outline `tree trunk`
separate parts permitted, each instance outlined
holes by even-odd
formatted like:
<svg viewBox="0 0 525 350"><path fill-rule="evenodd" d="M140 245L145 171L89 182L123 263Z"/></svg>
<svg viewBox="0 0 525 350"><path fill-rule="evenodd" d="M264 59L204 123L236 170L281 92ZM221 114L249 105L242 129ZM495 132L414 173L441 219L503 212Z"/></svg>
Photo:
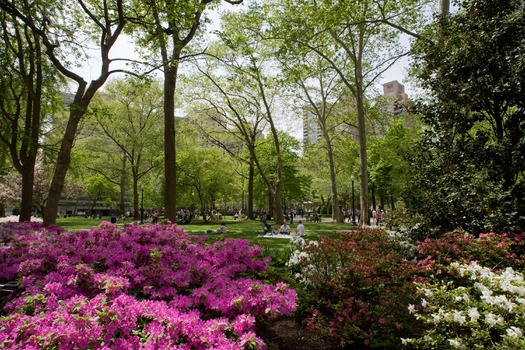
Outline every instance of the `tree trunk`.
<svg viewBox="0 0 525 350"><path fill-rule="evenodd" d="M33 159L31 163L33 165L25 164L22 174L22 189L21 204L20 211L19 222L30 221L32 212L33 206L34 180L34 174L35 160Z"/></svg>
<svg viewBox="0 0 525 350"><path fill-rule="evenodd" d="M280 184L279 184L275 187L275 191L273 195L274 199L274 213L275 221L280 224L283 224L284 222L283 205L282 207Z"/></svg>
<svg viewBox="0 0 525 350"><path fill-rule="evenodd" d="M372 182L371 190L372 202L372 209L375 210L377 209L376 202L375 188L375 184Z"/></svg>
<svg viewBox="0 0 525 350"><path fill-rule="evenodd" d="M134 179L133 180L133 218L134 220L138 220L140 216L139 207L139 200L138 185L138 181Z"/></svg>
<svg viewBox="0 0 525 350"><path fill-rule="evenodd" d="M275 199L271 189L269 187L268 192L268 214L274 217L275 219L274 212L274 199Z"/></svg>
<svg viewBox="0 0 525 350"><path fill-rule="evenodd" d="M120 195L119 206L120 214L124 214L125 212L125 204L127 188L126 187L126 162L127 158L125 154L123 154L121 173L121 177L119 187L120 185Z"/></svg>
<svg viewBox="0 0 525 350"><path fill-rule="evenodd" d="M450 0L439 0L439 13L442 18L444 18L448 17L450 10Z"/></svg>
<svg viewBox="0 0 525 350"><path fill-rule="evenodd" d="M75 138L78 126L85 109L78 105L72 106L69 118L59 152L55 169L51 183L44 213L43 224L45 227L56 224L56 221L61 193L62 193L67 172L71 159L71 152Z"/></svg>
<svg viewBox="0 0 525 350"><path fill-rule="evenodd" d="M255 218L253 210L253 202L254 182L255 170L253 161L254 160L250 159L249 166L248 187L247 211L247 215L248 219L252 220L256 219Z"/></svg>
<svg viewBox="0 0 525 350"><path fill-rule="evenodd" d="M340 211L339 206L338 194L336 180L335 164L334 159L332 147L330 138L327 131L326 132L326 127L323 127L323 132L325 140L327 150L327 154L329 165L329 169L331 186L332 208L332 221L337 222L343 223L344 217Z"/></svg>
<svg viewBox="0 0 525 350"><path fill-rule="evenodd" d="M177 222L176 201L176 147L175 143L176 139L175 128L175 101L174 103L178 66L178 61L174 60L172 65L168 65L168 69L164 72L164 122L165 126L164 133L164 155L165 177L165 186L164 190L165 200L165 217L173 223Z"/></svg>
<svg viewBox="0 0 525 350"><path fill-rule="evenodd" d="M366 129L365 121L364 102L364 93L362 83L362 77L359 73L356 78L356 88L357 94L356 98L357 106L358 128L359 140L360 168L360 207L361 213L359 225L361 227L370 222L368 206L368 182L367 159ZM360 65L356 70L361 73Z"/></svg>

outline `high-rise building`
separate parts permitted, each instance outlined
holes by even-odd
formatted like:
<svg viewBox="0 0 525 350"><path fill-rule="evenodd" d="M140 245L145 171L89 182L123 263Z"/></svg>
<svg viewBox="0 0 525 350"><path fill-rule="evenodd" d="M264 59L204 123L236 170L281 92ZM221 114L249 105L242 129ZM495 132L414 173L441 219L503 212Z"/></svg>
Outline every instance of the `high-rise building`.
<svg viewBox="0 0 525 350"><path fill-rule="evenodd" d="M303 146L305 147L315 143L321 139L321 131L317 117L312 111L306 110L303 116Z"/></svg>
<svg viewBox="0 0 525 350"><path fill-rule="evenodd" d="M403 108L408 102L408 96L405 92L404 85L401 84L396 80L383 84L383 94L385 97L392 98L386 110L392 114L399 115L403 113Z"/></svg>

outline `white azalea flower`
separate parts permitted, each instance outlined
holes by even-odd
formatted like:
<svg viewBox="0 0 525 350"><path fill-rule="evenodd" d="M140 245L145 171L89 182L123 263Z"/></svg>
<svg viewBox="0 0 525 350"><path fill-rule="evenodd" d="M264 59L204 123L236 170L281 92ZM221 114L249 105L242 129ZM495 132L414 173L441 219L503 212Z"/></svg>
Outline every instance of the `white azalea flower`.
<svg viewBox="0 0 525 350"><path fill-rule="evenodd" d="M496 315L495 315L492 313L487 313L489 314L485 315L485 321L492 327L496 325L497 324Z"/></svg>
<svg viewBox="0 0 525 350"><path fill-rule="evenodd" d="M459 340L455 339L448 339L449 344L453 347L457 349L466 349L466 346L462 344Z"/></svg>
<svg viewBox="0 0 525 350"><path fill-rule="evenodd" d="M463 299L465 302L469 302L470 300L470 296L467 294L463 294Z"/></svg>
<svg viewBox="0 0 525 350"><path fill-rule="evenodd" d="M403 345L405 346L412 342L413 339L409 338L401 338L402 344Z"/></svg>
<svg viewBox="0 0 525 350"><path fill-rule="evenodd" d="M429 289L423 289L424 293L426 297L432 297L433 295L433 291Z"/></svg>
<svg viewBox="0 0 525 350"><path fill-rule="evenodd" d="M454 322L459 323L461 325L465 323L466 321L466 317L459 311L455 311L454 314Z"/></svg>
<svg viewBox="0 0 525 350"><path fill-rule="evenodd" d="M474 307L470 309L469 310L468 315L471 319L472 321L476 321L480 318L480 314L477 309L478 308Z"/></svg>
<svg viewBox="0 0 525 350"><path fill-rule="evenodd" d="M506 330L507 336L508 336L512 338L521 338L523 335L522 330L521 332L520 328L513 326L512 326Z"/></svg>

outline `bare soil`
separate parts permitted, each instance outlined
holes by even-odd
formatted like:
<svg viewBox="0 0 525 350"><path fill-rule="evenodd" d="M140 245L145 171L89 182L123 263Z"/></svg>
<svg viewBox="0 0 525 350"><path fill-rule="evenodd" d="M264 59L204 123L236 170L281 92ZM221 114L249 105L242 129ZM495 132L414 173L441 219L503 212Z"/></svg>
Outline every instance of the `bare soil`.
<svg viewBox="0 0 525 350"><path fill-rule="evenodd" d="M259 325L256 332L268 344L269 350L327 350L336 349L315 333L308 330L299 324L293 319L288 319L288 318L261 325Z"/></svg>

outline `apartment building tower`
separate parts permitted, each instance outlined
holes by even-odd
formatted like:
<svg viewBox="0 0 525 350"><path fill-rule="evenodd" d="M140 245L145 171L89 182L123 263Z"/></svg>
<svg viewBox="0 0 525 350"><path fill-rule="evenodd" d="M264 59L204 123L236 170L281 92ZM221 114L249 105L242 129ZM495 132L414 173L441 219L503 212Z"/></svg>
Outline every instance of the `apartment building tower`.
<svg viewBox="0 0 525 350"><path fill-rule="evenodd" d="M401 115L403 112L403 106L408 103L408 96L405 91L404 85L400 83L396 80L383 84L383 95L388 98L390 98L390 102L387 108L387 111L395 115Z"/></svg>

